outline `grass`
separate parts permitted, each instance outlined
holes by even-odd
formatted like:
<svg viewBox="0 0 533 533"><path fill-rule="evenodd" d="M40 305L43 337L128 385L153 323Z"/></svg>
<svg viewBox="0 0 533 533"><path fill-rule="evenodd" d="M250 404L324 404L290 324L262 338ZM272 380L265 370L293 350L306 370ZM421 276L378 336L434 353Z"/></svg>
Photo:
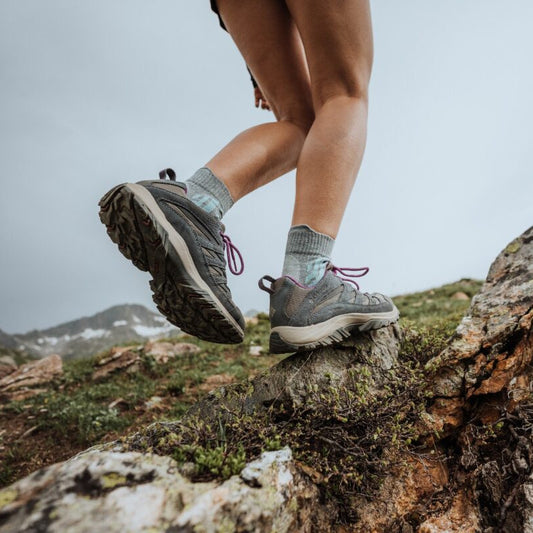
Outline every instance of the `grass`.
<svg viewBox="0 0 533 533"><path fill-rule="evenodd" d="M267 315L259 314L257 323L248 326L244 342L240 345L217 345L186 336L169 341L195 343L201 350L196 354L179 356L159 365L139 347L141 359L139 371L132 373L118 372L101 381L93 381L92 376L97 364L109 351L90 358L64 361L64 376L46 392L27 400L3 404L0 411L0 439L0 486L5 486L42 466L65 459L92 445L135 432L155 421L175 421L194 403L219 385L249 379L273 365L284 356L268 355L269 324ZM290 444L298 457L310 464L329 465L332 480L345 480L336 486L341 487L352 476L352 486L361 476L361 465L352 459L330 453L331 457L324 456L325 441L310 442L308 428L313 427L319 432L323 418L337 412L341 430L338 443L361 446L366 454L374 453L381 434L403 442L413 438L395 399L401 397L409 380L419 380L420 365L441 349L471 302L451 297L458 291L472 297L480 287L480 281L462 280L439 288L394 298L402 316L401 325L404 331L402 350L405 365L387 397L389 401L361 410L373 416L352 421L364 395L364 379L359 375L354 386L355 396L350 399L351 410L339 412L339 402L345 405L347 398L340 398L335 391L313 410L298 413L299 423L282 430L270 420L256 420L250 417L239 420L239 427L224 427L224 438L213 438L207 429L202 433L201 424L190 429L195 435L186 447L170 443L167 452L180 461L193 461L198 478L225 478L239 471L247 460L262 450L278 449L285 444ZM250 356L250 347L260 345L265 355ZM385 423L379 427L371 424L379 410Z"/></svg>

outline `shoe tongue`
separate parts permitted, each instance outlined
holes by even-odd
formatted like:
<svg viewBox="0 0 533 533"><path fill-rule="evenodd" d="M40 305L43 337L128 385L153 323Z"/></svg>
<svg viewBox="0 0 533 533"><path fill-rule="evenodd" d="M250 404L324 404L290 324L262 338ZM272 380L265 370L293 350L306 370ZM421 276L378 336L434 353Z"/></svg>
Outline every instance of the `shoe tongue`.
<svg viewBox="0 0 533 533"><path fill-rule="evenodd" d="M171 193L178 194L182 196L186 196L187 192L186 184L180 182L176 182L166 181L160 180L162 181L154 181L149 184L153 187L171 192Z"/></svg>

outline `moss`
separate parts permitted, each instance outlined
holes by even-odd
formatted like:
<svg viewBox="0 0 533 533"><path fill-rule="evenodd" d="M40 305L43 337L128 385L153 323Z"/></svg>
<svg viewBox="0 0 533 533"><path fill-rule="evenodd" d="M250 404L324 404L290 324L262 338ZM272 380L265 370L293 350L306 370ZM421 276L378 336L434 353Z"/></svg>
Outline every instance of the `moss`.
<svg viewBox="0 0 533 533"><path fill-rule="evenodd" d="M509 254L513 254L519 251L521 247L522 243L520 239L516 239L509 244L507 246L505 249L505 253Z"/></svg>
<svg viewBox="0 0 533 533"><path fill-rule="evenodd" d="M18 495L18 491L17 490L8 488L1 491L0 492L0 510L4 507L8 505L17 499Z"/></svg>
<svg viewBox="0 0 533 533"><path fill-rule="evenodd" d="M126 485L127 481L126 477L115 472L110 472L101 476L100 481L102 489L112 489L118 486Z"/></svg>

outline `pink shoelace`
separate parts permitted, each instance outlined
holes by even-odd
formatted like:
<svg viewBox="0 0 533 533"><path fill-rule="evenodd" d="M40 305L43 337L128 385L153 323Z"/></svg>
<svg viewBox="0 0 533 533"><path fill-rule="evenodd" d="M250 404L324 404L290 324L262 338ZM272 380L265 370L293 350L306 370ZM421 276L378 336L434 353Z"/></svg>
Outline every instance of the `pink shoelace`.
<svg viewBox="0 0 533 533"><path fill-rule="evenodd" d="M359 278L365 276L369 271L369 267L355 268L338 267L331 264L330 265L329 269L337 276L341 279L348 282L352 283L360 290L358 283L352 278Z"/></svg>
<svg viewBox="0 0 533 533"><path fill-rule="evenodd" d="M235 244L233 244L229 236L221 232L221 236L224 244L225 244L225 250L227 259L228 267L231 273L235 275L241 275L244 269L244 262L241 254ZM240 263L240 269L238 266L237 257Z"/></svg>

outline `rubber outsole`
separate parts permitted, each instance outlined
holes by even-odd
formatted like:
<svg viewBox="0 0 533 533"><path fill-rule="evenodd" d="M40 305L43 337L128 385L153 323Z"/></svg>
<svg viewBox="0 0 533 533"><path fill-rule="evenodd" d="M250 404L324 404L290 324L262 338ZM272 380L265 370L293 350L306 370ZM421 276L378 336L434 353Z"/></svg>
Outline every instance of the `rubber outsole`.
<svg viewBox="0 0 533 533"><path fill-rule="evenodd" d="M399 314L396 309L396 316L389 318L377 318L369 320L363 323L351 324L344 326L308 342L296 344L288 341L281 336L278 332L274 331L270 334L269 347L271 353L276 354L306 351L341 342L355 333L379 329L390 325L398 320Z"/></svg>
<svg viewBox="0 0 533 533"><path fill-rule="evenodd" d="M126 184L122 184L109 191L99 202L100 209L99 216L113 242L117 244L120 252L138 268L151 274L150 286L153 292L153 299L159 310L169 321L185 332L211 342L235 344L243 341L243 330L227 318L228 314L207 290L199 286L184 264L184 252L173 247L169 234L146 203Z"/></svg>

